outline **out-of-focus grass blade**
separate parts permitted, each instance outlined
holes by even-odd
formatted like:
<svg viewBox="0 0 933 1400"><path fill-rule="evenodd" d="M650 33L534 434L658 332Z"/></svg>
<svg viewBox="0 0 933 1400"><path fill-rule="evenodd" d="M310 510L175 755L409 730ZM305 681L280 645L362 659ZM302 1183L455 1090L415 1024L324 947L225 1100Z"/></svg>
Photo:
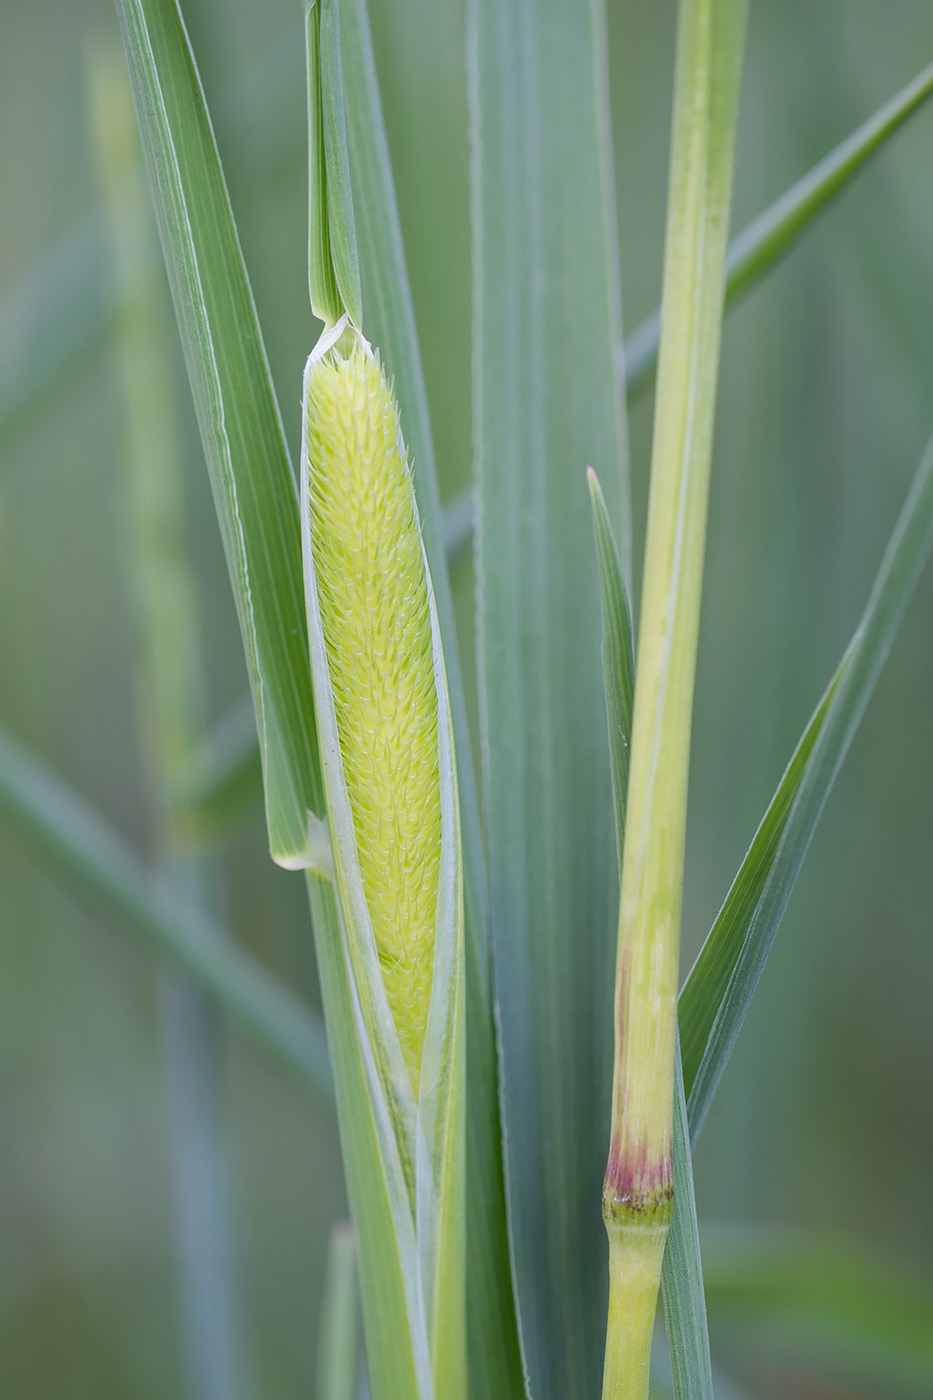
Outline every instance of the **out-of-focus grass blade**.
<svg viewBox="0 0 933 1400"><path fill-rule="evenodd" d="M198 77L180 14L170 0L118 0L136 107L161 237L238 610L257 717L266 788L266 807L272 855L283 866L300 866L306 857L308 809L321 813L321 791L304 625L297 493L234 222Z"/></svg>
<svg viewBox="0 0 933 1400"><path fill-rule="evenodd" d="M320 1318L316 1400L356 1400L360 1350L355 1233L350 1222L342 1221L333 1226L330 1237L324 1295Z"/></svg>
<svg viewBox="0 0 933 1400"><path fill-rule="evenodd" d="M0 731L0 810L48 863L74 885L91 895L122 927L135 934L153 954L197 983L242 1027L261 1042L306 1083L321 1103L333 1108L333 1089L327 1045L319 1019L290 991L234 945L202 912L191 907L170 884L152 876L122 839L101 816L9 735Z"/></svg>
<svg viewBox="0 0 933 1400"><path fill-rule="evenodd" d="M183 793L182 819L187 839L195 846L220 844L240 822L259 807L262 799L262 776L252 695L245 693L216 724L190 758Z"/></svg>
<svg viewBox="0 0 933 1400"><path fill-rule="evenodd" d="M695 1138L743 1021L824 806L869 699L933 541L933 439L923 457L890 540L861 621L825 695L802 738L716 920L680 994L679 1014L690 1131Z"/></svg>
<svg viewBox="0 0 933 1400"><path fill-rule="evenodd" d="M40 257L0 299L0 442L13 431L30 409L38 407L88 350L101 342L116 317L116 300L107 271L107 249L102 216L96 212L83 218L56 244Z"/></svg>
<svg viewBox="0 0 933 1400"><path fill-rule="evenodd" d="M692 1168L680 1059L678 1048L675 1085L673 1148L675 1209L666 1244L663 1272L664 1305L677 1400L712 1400L711 1368L696 1215ZM596 474L591 470L587 473L592 499L602 595L604 684L609 728L616 830L620 870L623 846L634 684L634 654L629 603L609 519Z"/></svg>
<svg viewBox="0 0 933 1400"><path fill-rule="evenodd" d="M0 295L0 443L21 424L104 339L113 327L117 308L105 270L107 254L102 216L92 210L61 236L26 272ZM300 81L301 64L295 60L294 30L279 35L219 92L217 111L232 131L231 144L237 151L239 164L254 178L265 179L295 152L304 135L291 121L293 109L281 100L293 80Z"/></svg>
<svg viewBox="0 0 933 1400"><path fill-rule="evenodd" d="M198 595L185 540L184 479L178 444L178 414L171 369L172 328L167 312L156 233L146 188L122 46L117 39L88 48L86 67L92 141L109 218L114 278L120 305L116 350L123 404L125 481L123 562L135 615L137 726L153 820L155 857L161 870L201 909L211 911L216 875L192 853L179 817L184 805L183 774L204 727L204 686ZM190 1400L239 1400L246 1358L233 1263L229 1210L229 1172L221 1070L227 1028L200 988L187 979L167 974L159 985L160 1031L172 1150L173 1220L186 1381Z"/></svg>
<svg viewBox="0 0 933 1400"><path fill-rule="evenodd" d="M463 856L467 990L468 1121L467 1142L467 1280L468 1345L471 1393L508 1398L521 1394L522 1387L507 1244L496 1087L497 1079L489 980L488 914L478 805L445 554L445 531L439 499L428 407L364 0L345 0L341 8L342 59L349 148L367 334L378 346L394 383L412 462L424 542L432 575L443 642L457 758Z"/></svg>
<svg viewBox="0 0 933 1400"><path fill-rule="evenodd" d="M868 161L933 94L933 64L926 68L736 236L728 250L726 273L726 307L735 303L782 260L805 231L854 178ZM658 311L637 327L626 342L625 374L628 397L635 397L651 384L656 370L660 321Z"/></svg>
<svg viewBox="0 0 933 1400"><path fill-rule="evenodd" d="M470 0L468 46L474 252L474 436L478 482L478 644L490 893L509 1226L522 1352L530 1394L537 1400L599 1393L606 1299L607 1247L600 1212L600 1186L608 1138L616 875L605 713L601 690L599 586L583 467L597 469L628 558L628 515L621 505L625 455L623 409L617 376L621 339L607 109L603 5L562 0Z"/></svg>
<svg viewBox="0 0 933 1400"><path fill-rule="evenodd" d="M676 1400L714 1400L703 1276L698 1233L691 1153L679 1047L675 1071L675 1095L673 1129L674 1214L667 1237L662 1273L663 1301Z"/></svg>
<svg viewBox="0 0 933 1400"><path fill-rule="evenodd" d="M810 1356L820 1355L870 1371L900 1395L903 1386L919 1396L933 1394L933 1291L929 1279L894 1272L890 1264L847 1243L777 1231L724 1227L702 1231L709 1303L721 1324L734 1323L744 1334L776 1336L789 1350L803 1349Z"/></svg>

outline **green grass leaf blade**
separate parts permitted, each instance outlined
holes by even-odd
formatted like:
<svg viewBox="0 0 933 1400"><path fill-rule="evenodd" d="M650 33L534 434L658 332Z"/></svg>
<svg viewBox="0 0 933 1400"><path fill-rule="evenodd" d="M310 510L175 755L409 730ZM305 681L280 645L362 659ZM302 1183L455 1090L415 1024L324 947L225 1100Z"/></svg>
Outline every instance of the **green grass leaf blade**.
<svg viewBox="0 0 933 1400"><path fill-rule="evenodd" d="M882 668L933 541L933 439L923 457L894 530L859 625L827 691L802 738L720 912L680 994L679 1009L691 1135L696 1136L742 1024L822 811Z"/></svg>
<svg viewBox="0 0 933 1400"><path fill-rule="evenodd" d="M145 157L170 281L235 596L256 709L265 779L267 817L272 857L285 866L302 865L307 845L307 810L321 812L321 792L303 614L298 499L252 298L214 140L187 36L177 8L165 0L120 0L119 6Z"/></svg>
<svg viewBox="0 0 933 1400"><path fill-rule="evenodd" d="M624 420L616 369L621 346L605 91L604 7L559 1L538 7L511 0L473 0L468 10L474 246L474 435L477 450L480 698L503 1119L510 1235L523 1358L530 1393L537 1398L598 1393L605 1317L606 1245L599 1209L599 1182L605 1158L611 1034L610 993L616 886L605 710L601 689L599 587L584 467L598 470L617 529L628 540L624 490Z"/></svg>
<svg viewBox="0 0 933 1400"><path fill-rule="evenodd" d="M349 165L340 46L340 13L338 0L316 0L321 12L321 78L324 146L327 175L327 214L334 275L342 303L354 325L362 324L360 273Z"/></svg>
<svg viewBox="0 0 933 1400"><path fill-rule="evenodd" d="M411 457L424 543L432 575L443 643L457 758L463 861L466 960L468 1121L467 1148L467 1316L471 1393L511 1397L523 1393L507 1245L496 1084L497 1074L491 1004L485 877L478 804L445 553L445 518L440 506L431 429L399 221L364 0L346 0L342 6L341 35L348 140L367 332L379 349L394 384Z"/></svg>
<svg viewBox="0 0 933 1400"><path fill-rule="evenodd" d="M666 1243L662 1274L664 1312L677 1400L714 1400L703 1276L697 1222L691 1151L679 1047L675 1069L675 1091L673 1144L674 1212Z"/></svg>
<svg viewBox="0 0 933 1400"><path fill-rule="evenodd" d="M754 1338L773 1339L783 1351L821 1359L823 1373L829 1361L878 1377L878 1393L928 1395L933 1389L933 1292L928 1279L894 1270L890 1263L851 1243L776 1230L727 1226L702 1231L709 1303L721 1328L738 1329Z"/></svg>
<svg viewBox="0 0 933 1400"><path fill-rule="evenodd" d="M309 200L309 292L312 311L326 326L334 325L343 313L331 252L330 227L328 216L326 162L321 63L321 3L310 3L307 9L306 27L307 61Z"/></svg>
<svg viewBox="0 0 933 1400"><path fill-rule="evenodd" d="M332 1227L329 1244L325 1287L320 1319L316 1394L319 1400L356 1400L360 1353L358 1310L358 1291L355 1232L349 1222L341 1221Z"/></svg>
<svg viewBox="0 0 933 1400"><path fill-rule="evenodd" d="M309 147L309 282L312 310L330 328L346 312L357 329L362 323L360 273L351 186L344 104L340 36L340 13L338 0L311 0L307 13L308 117Z"/></svg>
<svg viewBox="0 0 933 1400"><path fill-rule="evenodd" d="M890 140L933 93L933 64L925 69L737 235L729 247L726 268L726 307L732 307L790 252L798 240L858 174L872 156ZM656 369L661 315L656 311L634 330L626 342L625 359L627 396L634 398L650 386Z"/></svg>
<svg viewBox="0 0 933 1400"><path fill-rule="evenodd" d="M169 883L152 876L118 834L85 802L11 736L0 731L0 809L32 847L71 884L87 893L168 966L185 973L242 1027L269 1049L311 1089L320 1103L333 1106L333 1088L326 1040L319 1019L286 988L234 945L202 912L191 907Z"/></svg>
<svg viewBox="0 0 933 1400"><path fill-rule="evenodd" d="M727 303L741 297L781 260L817 216L836 198L868 161L933 94L933 64L928 64L917 76L741 232L731 243L727 261Z"/></svg>

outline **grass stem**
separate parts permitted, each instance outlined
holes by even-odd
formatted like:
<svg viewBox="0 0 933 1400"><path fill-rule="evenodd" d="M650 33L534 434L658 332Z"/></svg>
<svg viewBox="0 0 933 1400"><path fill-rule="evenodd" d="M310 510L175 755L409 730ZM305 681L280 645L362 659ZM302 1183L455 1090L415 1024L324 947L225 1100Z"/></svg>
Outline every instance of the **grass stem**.
<svg viewBox="0 0 933 1400"><path fill-rule="evenodd" d="M633 732L620 903L611 1142L604 1187L603 1212L610 1244L610 1298L603 1400L641 1400L647 1393L646 1341L653 1323L665 1239L673 1207L672 1152L676 1003L690 735L735 131L746 8L744 0L683 0L680 10L662 313L662 332L633 718Z"/></svg>

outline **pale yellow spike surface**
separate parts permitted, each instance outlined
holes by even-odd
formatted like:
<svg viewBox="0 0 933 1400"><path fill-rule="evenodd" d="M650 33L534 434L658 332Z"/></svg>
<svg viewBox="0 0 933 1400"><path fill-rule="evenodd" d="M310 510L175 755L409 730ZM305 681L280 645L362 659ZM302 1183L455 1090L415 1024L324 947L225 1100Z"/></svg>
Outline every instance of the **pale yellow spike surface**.
<svg viewBox="0 0 933 1400"><path fill-rule="evenodd" d="M329 666L344 773L354 823L360 870L389 1002L412 1078L417 1087L430 998L441 841L441 821L437 742L437 712L427 580L411 484L395 399L378 360L356 340L348 350L332 349L312 368L308 390L307 427L311 537L320 612Z"/></svg>

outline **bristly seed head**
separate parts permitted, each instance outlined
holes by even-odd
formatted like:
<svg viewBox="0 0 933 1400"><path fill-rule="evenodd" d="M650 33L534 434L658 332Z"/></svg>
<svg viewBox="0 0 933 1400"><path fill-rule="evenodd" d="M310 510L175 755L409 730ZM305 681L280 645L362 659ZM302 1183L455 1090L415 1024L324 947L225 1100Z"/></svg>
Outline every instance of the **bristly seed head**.
<svg viewBox="0 0 933 1400"><path fill-rule="evenodd" d="M431 989L441 841L441 819L437 742L437 707L427 580L409 470L394 395L378 360L353 334L326 353L312 368L308 387L307 434L311 539L320 610L346 785L355 828L360 871L390 1006L413 1081L417 1088Z"/></svg>

